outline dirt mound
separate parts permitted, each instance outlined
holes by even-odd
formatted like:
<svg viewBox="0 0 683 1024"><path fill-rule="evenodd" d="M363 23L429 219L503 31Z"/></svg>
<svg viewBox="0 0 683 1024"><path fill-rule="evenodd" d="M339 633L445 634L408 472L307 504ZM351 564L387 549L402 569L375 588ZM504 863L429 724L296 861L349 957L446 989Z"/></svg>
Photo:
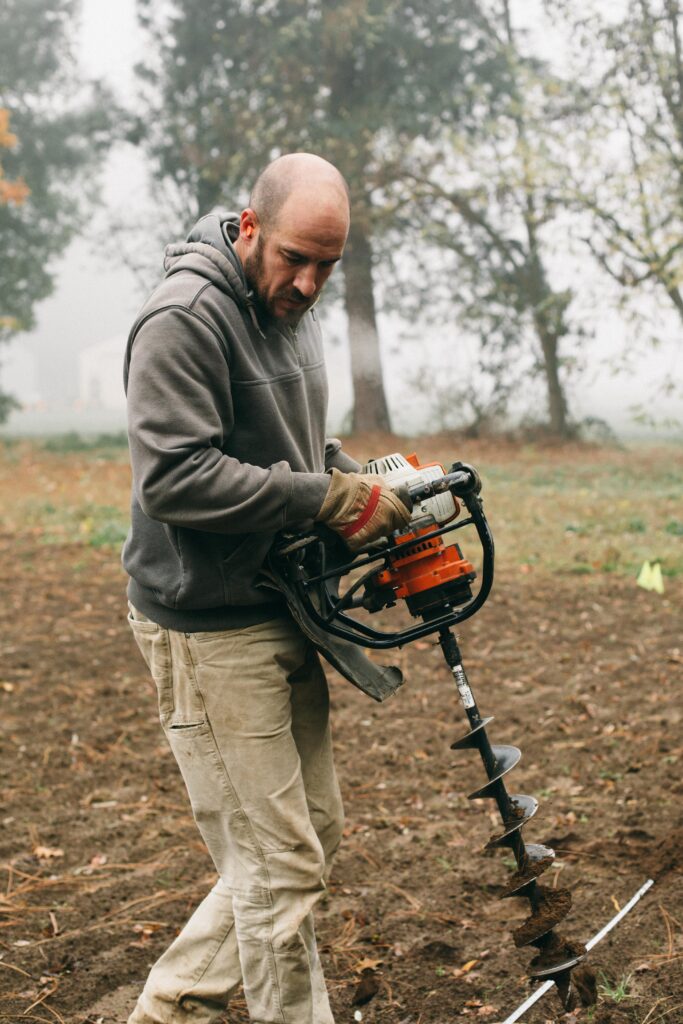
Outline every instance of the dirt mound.
<svg viewBox="0 0 683 1024"><path fill-rule="evenodd" d="M448 943L437 940L432 940L421 946L416 946L411 949L411 956L420 957L425 960L441 963L456 963L460 955L458 949Z"/></svg>
<svg viewBox="0 0 683 1024"><path fill-rule="evenodd" d="M625 1010L619 1007L611 1001L600 1005L596 1010L592 1019L592 1024L633 1024L633 1017Z"/></svg>
<svg viewBox="0 0 683 1024"><path fill-rule="evenodd" d="M560 934L554 932L545 936L543 940L543 946L539 954L532 960L530 967L534 970L545 970L572 958L584 955L587 949L582 944L570 941Z"/></svg>
<svg viewBox="0 0 683 1024"><path fill-rule="evenodd" d="M590 966L583 964L575 969L572 973L571 978L582 1005L585 1006L593 1006L597 1001L597 981L595 973Z"/></svg>
<svg viewBox="0 0 683 1024"><path fill-rule="evenodd" d="M674 872L680 871L683 867L683 827L678 827L658 842L650 855L643 861L649 876L657 881Z"/></svg>

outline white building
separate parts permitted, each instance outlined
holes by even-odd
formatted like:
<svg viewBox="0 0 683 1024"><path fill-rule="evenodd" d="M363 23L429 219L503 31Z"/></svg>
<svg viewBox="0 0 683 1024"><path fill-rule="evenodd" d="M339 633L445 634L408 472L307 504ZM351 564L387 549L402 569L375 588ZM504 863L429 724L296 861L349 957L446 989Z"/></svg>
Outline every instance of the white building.
<svg viewBox="0 0 683 1024"><path fill-rule="evenodd" d="M80 352L78 361L79 379L79 399L84 410L98 410L116 412L123 412L125 408L125 397L123 385L123 363L127 338L124 333L101 342L88 346Z"/></svg>

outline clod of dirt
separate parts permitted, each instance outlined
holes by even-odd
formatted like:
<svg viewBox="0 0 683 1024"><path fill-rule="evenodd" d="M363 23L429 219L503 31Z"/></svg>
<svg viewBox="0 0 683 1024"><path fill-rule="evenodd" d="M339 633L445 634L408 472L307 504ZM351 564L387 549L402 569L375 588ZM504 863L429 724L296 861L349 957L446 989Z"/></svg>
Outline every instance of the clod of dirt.
<svg viewBox="0 0 683 1024"><path fill-rule="evenodd" d="M367 968L362 971L361 979L355 990L351 1000L351 1005L357 1006L366 1004L376 995L379 990L379 981L373 969Z"/></svg>
<svg viewBox="0 0 683 1024"><path fill-rule="evenodd" d="M524 807L513 800L509 801L509 815L504 821L504 831L491 836L486 845L484 850L489 850L495 848L503 837L515 826L518 821L524 819L526 813Z"/></svg>
<svg viewBox="0 0 683 1024"><path fill-rule="evenodd" d="M552 848L557 853L563 853L572 852L581 847L582 843L581 837L578 833L570 832L563 835L552 836L544 840L544 844Z"/></svg>
<svg viewBox="0 0 683 1024"><path fill-rule="evenodd" d="M586 949L584 945L568 940L563 936L557 933L552 933L543 940L543 945L538 955L531 961L530 968L534 970L545 970L575 957L585 955Z"/></svg>
<svg viewBox="0 0 683 1024"><path fill-rule="evenodd" d="M653 834L641 828L629 828L631 829L617 831L617 836L625 838L634 841L651 843L655 838Z"/></svg>
<svg viewBox="0 0 683 1024"><path fill-rule="evenodd" d="M623 1010L618 1007L611 1001L600 1005L596 1010L592 1019L592 1024L632 1024L632 1018Z"/></svg>
<svg viewBox="0 0 683 1024"><path fill-rule="evenodd" d="M683 828L677 828L659 841L651 856L645 858L644 863L649 874L653 879L658 880L666 875L679 870L683 867Z"/></svg>
<svg viewBox="0 0 683 1024"><path fill-rule="evenodd" d="M438 961L441 963L456 963L460 958L458 950L453 946L443 941L437 940L433 940L420 947L415 947L412 951L414 955L420 956L425 959Z"/></svg>
<svg viewBox="0 0 683 1024"><path fill-rule="evenodd" d="M529 861L526 867L522 870L518 870L511 876L508 884L503 891L501 899L515 891L523 885L542 874L555 862L553 857L548 856L534 862Z"/></svg>
<svg viewBox="0 0 683 1024"><path fill-rule="evenodd" d="M582 964L574 969L571 975L571 979L577 994L583 1006L593 1006L597 1001L597 980L594 972L591 967L586 964Z"/></svg>
<svg viewBox="0 0 683 1024"><path fill-rule="evenodd" d="M566 889L552 890L539 886L537 890L539 897L538 907L513 933L514 942L517 947L521 947L530 943L550 930L567 915L571 907L572 899L570 891Z"/></svg>

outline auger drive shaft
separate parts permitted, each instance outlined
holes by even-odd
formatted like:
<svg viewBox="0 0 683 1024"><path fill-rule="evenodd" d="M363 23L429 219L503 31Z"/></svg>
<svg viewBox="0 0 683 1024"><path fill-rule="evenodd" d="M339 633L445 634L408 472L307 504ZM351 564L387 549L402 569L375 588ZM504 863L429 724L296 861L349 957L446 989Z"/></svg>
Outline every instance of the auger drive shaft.
<svg viewBox="0 0 683 1024"><path fill-rule="evenodd" d="M572 1006L570 971L585 957L585 948L564 938L554 930L571 909L571 895L567 889L551 889L537 881L553 862L555 851L541 844L525 844L521 830L536 812L539 803L530 795L508 793L504 779L522 757L518 747L491 743L486 731L493 718L482 718L471 691L453 627L475 614L485 604L493 582L494 546L480 496L481 482L473 467L454 462L448 475L437 462L420 465L416 457L396 454L368 462L363 471L378 474L393 486L407 487L414 505L409 526L352 558L340 540L322 529L306 535L284 535L270 558L272 576L286 597L294 619L334 666L365 693L380 701L393 694L403 679L396 667L382 667L364 657L359 648L386 649L403 646L428 635L437 635L469 722L470 731L451 745L454 750L478 750L487 776L487 784L470 794L470 799L494 799L502 819L502 831L489 839L486 849L506 848L512 851L517 867L504 891L503 898L524 897L530 902L530 915L512 932L517 947L532 946L536 951L528 973L532 978L554 981L564 1007ZM476 595L470 587L478 574L452 538L454 532L470 525L476 529L482 552L481 579ZM362 616L395 607L402 600L417 623L392 631L375 629ZM353 575L340 593L342 579ZM468 516L459 519L462 503Z"/></svg>
<svg viewBox="0 0 683 1024"><path fill-rule="evenodd" d="M460 698L470 724L470 731L451 745L452 750L478 750L489 781L486 785L470 794L468 799L491 798L496 802L503 824L503 831L489 840L485 849L503 847L512 850L518 868L500 898L527 897L531 906L531 915L512 933L516 947L532 946L539 950L528 971L529 977L555 981L564 1008L571 1009L574 1003L570 983L570 971L585 957L585 947L569 942L553 930L571 909L571 892L566 889L549 889L540 885L536 879L553 863L555 853L551 848L538 844L524 844L521 831L539 807L536 799L528 795L508 793L504 778L521 759L521 751L515 746L490 744L486 729L494 719L481 717L464 669L457 638L450 628L443 628L439 634L439 643L453 675Z"/></svg>

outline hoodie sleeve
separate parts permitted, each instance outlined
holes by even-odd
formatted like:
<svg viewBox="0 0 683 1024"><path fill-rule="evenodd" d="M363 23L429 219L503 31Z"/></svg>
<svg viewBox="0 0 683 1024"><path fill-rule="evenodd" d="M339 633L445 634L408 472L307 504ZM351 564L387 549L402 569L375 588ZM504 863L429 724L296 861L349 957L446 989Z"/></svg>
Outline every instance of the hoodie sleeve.
<svg viewBox="0 0 683 1024"><path fill-rule="evenodd" d="M222 452L222 441L232 432L233 420L229 370L220 337L209 322L193 311L176 307L159 310L140 327L132 345L127 386L129 435L134 488L142 509L148 517L172 525L220 533L272 532L316 516L324 500L330 483L328 474L294 472L285 460L265 468L238 461Z"/></svg>

